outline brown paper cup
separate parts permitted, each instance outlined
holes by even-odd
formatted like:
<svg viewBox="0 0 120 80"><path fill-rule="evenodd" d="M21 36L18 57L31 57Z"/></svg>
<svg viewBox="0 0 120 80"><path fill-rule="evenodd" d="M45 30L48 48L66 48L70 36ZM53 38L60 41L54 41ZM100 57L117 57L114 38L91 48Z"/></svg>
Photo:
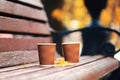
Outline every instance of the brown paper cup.
<svg viewBox="0 0 120 80"><path fill-rule="evenodd" d="M79 55L80 47L80 43L74 43L76 42L72 43L62 43L62 48L64 55L65 60L69 62L75 63L79 62Z"/></svg>
<svg viewBox="0 0 120 80"><path fill-rule="evenodd" d="M37 46L38 46L38 50L39 62L41 65L49 65L54 64L55 56L56 44L54 43L38 43Z"/></svg>

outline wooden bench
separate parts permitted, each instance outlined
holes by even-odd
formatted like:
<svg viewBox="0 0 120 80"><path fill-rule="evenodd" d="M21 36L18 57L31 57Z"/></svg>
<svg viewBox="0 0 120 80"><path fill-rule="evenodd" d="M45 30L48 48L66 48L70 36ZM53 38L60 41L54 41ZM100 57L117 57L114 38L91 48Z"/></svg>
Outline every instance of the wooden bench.
<svg viewBox="0 0 120 80"><path fill-rule="evenodd" d="M41 2L40 0L0 0L0 33L10 33L14 35L16 37L12 38L0 38L0 80L48 80L95 80L99 79L113 71L119 67L119 62L116 60L110 57L105 57L100 55L94 56L81 56L80 58L80 62L76 64L69 66L60 67L52 66L42 66L38 64L37 46L35 45L39 42L46 43L51 43L52 41L50 30L47 17L45 13L44 7ZM22 37L20 36L23 35Z"/></svg>
<svg viewBox="0 0 120 80"><path fill-rule="evenodd" d="M45 12L44 8L40 0L0 0L0 33L10 33L18 37L10 38L0 38L0 67L4 67L9 66L20 64L29 63L33 62L38 61L37 52L37 48L36 44L39 42L45 43L46 42L52 42L51 34L50 29L48 22L47 16ZM22 37L20 36L23 35ZM25 35L27 36L24 36Z"/></svg>

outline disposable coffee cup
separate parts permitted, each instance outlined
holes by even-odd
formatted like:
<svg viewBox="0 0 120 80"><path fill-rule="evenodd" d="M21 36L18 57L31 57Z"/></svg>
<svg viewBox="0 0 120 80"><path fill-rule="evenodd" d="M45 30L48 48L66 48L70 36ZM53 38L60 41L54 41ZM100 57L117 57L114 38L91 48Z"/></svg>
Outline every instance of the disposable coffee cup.
<svg viewBox="0 0 120 80"><path fill-rule="evenodd" d="M50 65L54 64L55 57L56 45L55 43L38 43L37 46L38 46L38 50L39 62L40 65Z"/></svg>
<svg viewBox="0 0 120 80"><path fill-rule="evenodd" d="M62 48L64 55L65 60L69 62L76 63L80 62L79 61L79 59L80 55L79 57L80 49L80 43L78 42L70 42L68 43L62 43Z"/></svg>

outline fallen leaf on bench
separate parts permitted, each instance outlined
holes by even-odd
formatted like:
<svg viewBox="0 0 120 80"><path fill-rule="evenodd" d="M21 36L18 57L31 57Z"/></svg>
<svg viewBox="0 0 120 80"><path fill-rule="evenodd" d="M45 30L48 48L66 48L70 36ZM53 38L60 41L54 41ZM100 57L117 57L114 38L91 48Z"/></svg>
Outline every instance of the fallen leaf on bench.
<svg viewBox="0 0 120 80"><path fill-rule="evenodd" d="M66 60L62 57L63 58L56 58L55 61L55 65L58 66L62 66L60 67L65 66L72 65L74 64L67 61L64 61Z"/></svg>

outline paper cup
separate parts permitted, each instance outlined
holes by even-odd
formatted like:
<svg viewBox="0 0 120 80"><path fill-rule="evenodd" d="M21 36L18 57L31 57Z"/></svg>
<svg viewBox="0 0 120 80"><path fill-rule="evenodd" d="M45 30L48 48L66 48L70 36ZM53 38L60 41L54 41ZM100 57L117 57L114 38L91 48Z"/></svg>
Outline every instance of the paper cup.
<svg viewBox="0 0 120 80"><path fill-rule="evenodd" d="M55 43L39 43L37 44L38 48L38 52L39 60L40 65L49 65L54 64L55 57L56 45Z"/></svg>
<svg viewBox="0 0 120 80"><path fill-rule="evenodd" d="M73 43L68 42L70 43L62 43L62 48L64 55L65 60L69 62L76 63L80 62L79 61L79 55L80 47L80 43L76 42L78 43L73 42L75 43L71 42Z"/></svg>

